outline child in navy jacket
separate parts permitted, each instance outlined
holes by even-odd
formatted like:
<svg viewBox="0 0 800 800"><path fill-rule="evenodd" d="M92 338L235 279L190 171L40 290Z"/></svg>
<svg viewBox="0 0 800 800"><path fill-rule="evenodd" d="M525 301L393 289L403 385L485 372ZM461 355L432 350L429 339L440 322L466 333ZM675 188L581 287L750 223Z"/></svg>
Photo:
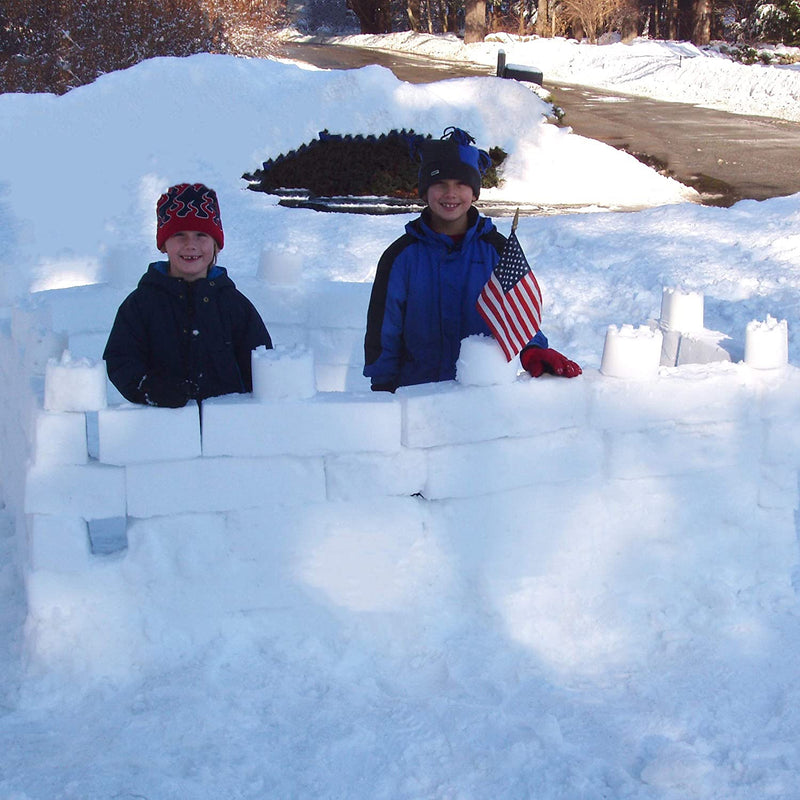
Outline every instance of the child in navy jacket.
<svg viewBox="0 0 800 800"><path fill-rule="evenodd" d="M224 268L216 265L217 254L225 244L216 192L200 183L175 185L160 197L157 206L157 246L169 259L151 264L136 288L119 307L104 353L109 378L123 396L131 402L164 407L182 407L191 399L252 391L251 351L261 345L272 348L271 338L256 308L236 287Z"/></svg>

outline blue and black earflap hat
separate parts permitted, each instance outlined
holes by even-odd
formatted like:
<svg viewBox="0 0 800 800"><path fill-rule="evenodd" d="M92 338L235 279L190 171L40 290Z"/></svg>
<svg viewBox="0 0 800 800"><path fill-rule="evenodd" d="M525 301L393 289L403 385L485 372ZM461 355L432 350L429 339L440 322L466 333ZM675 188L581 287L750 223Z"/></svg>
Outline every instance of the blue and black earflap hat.
<svg viewBox="0 0 800 800"><path fill-rule="evenodd" d="M471 187L476 198L480 195L482 174L491 166L491 159L488 153L474 146L475 139L466 131L453 127L448 127L439 140L425 139L418 144L418 152L421 158L418 182L419 195L424 198L430 186L440 180L455 179L463 182Z"/></svg>

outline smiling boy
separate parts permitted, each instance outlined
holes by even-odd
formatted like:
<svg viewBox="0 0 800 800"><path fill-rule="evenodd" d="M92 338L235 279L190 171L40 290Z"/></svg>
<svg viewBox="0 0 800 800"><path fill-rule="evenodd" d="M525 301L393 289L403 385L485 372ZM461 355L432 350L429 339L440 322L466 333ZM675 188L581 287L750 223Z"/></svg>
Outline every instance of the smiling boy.
<svg viewBox="0 0 800 800"><path fill-rule="evenodd" d="M479 214L473 203L480 195L481 177L491 163L488 153L475 147L473 138L463 130L449 127L440 140L423 140L420 146L419 194L427 204L420 217L406 224L405 233L384 252L378 264L369 305L365 343L364 375L370 378L373 391L394 391L397 387L454 379L462 339L475 334L491 334L475 303L499 259L506 241L489 218ZM579 366L548 346L547 338L540 331L520 355L522 365L534 378L546 372L569 378L581 373Z"/></svg>
<svg viewBox="0 0 800 800"><path fill-rule="evenodd" d="M120 306L103 355L110 379L124 397L131 402L164 407L182 407L191 399L252 391L251 351L261 345L272 348L271 338L256 308L236 287L224 268L216 264L217 255L225 244L216 192L201 183L172 185L158 200L156 245L168 258L151 264L137 286Z"/></svg>

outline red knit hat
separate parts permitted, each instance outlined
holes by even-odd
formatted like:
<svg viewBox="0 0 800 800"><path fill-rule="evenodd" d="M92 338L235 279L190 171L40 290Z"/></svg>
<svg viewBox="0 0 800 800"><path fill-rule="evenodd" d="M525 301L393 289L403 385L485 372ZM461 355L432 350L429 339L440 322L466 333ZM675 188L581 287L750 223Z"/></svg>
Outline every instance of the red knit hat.
<svg viewBox="0 0 800 800"><path fill-rule="evenodd" d="M181 231L199 231L207 234L215 240L220 250L224 247L224 236L216 192L201 183L190 184L184 183L170 187L159 199L157 205L157 248L163 252L165 242L174 234Z"/></svg>

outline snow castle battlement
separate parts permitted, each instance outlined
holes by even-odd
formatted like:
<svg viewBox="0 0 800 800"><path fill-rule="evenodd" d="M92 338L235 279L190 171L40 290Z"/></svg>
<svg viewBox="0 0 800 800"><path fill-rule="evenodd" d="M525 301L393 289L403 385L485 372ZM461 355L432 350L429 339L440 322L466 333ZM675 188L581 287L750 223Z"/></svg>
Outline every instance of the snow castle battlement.
<svg viewBox="0 0 800 800"><path fill-rule="evenodd" d="M336 594L342 602L369 607L377 593L364 597L363 575L348 575L340 542L360 548L375 547L408 566L404 559L445 522L457 533L459 515L487 515L487 537L502 536L494 527L529 525L531 548L557 520L556 507L580 513L576 497L601 509L637 484L637 507L628 510L646 529L649 497L714 472L747 512L791 518L798 506L800 370L790 365L765 370L724 361L659 368L655 377L612 378L592 368L575 380L518 376L491 341L478 336L464 341L458 381L400 389L395 395L346 388L360 364L360 331L352 314L318 314L315 327L302 320L302 341L254 359L254 395L231 395L173 410L109 403L97 382L98 356L79 351L105 341L105 329L87 330L85 324L54 334L55 302L13 315L0 333L0 377L9 388L2 408L2 500L16 516L32 618L38 622L43 651L69 636L80 619L106 606L134 649L140 642L120 620L130 618L137 600L127 595L131 573L146 583L149 548L173 548L186 602L201 602L208 576L190 571L193 549L219 547L220 574L226 574L225 558L253 562L253 583L226 586L220 614L242 613L278 602L286 586L274 585L264 575L303 573L307 587ZM520 492L540 525L486 514ZM382 560L383 593L404 595L423 578L399 575ZM319 560L288 568L311 538L317 542ZM363 289L359 284L345 302L363 315ZM770 570L788 554L758 555ZM82 394L85 407L64 406ZM589 513L585 526L604 525ZM281 326L264 314L271 332ZM334 373L342 385L331 392ZM333 576L330 563L348 579ZM127 650L117 641L118 658Z"/></svg>

